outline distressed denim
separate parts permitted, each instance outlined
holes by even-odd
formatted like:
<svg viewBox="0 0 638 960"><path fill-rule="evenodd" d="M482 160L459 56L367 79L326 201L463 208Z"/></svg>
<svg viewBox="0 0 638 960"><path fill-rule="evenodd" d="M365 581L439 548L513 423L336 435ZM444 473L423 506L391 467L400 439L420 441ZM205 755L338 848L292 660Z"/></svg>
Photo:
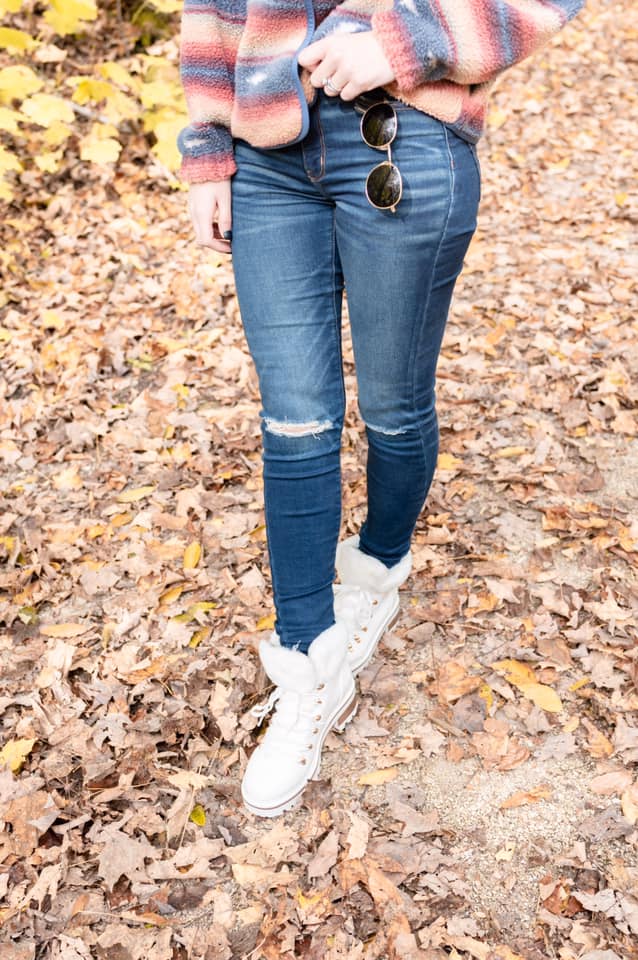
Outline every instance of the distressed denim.
<svg viewBox="0 0 638 960"><path fill-rule="evenodd" d="M474 230L480 193L480 175L475 148L438 120L387 95L398 113L398 132L391 151L403 177L403 196L394 213L373 208L364 195L366 175L387 153L367 146L360 135L360 115L352 104L319 90L310 112L310 131L300 143L274 150L257 148L238 138L234 142L237 171L232 179L233 266L242 324L260 383L265 515L277 629L282 644L306 652L314 637L334 623L332 588L341 515L340 447L345 401L342 361L341 310L345 285L357 378L358 403L367 438L367 515L360 531L360 549L391 567L406 554L433 477L438 451L438 427L435 403L435 372L453 289Z"/></svg>

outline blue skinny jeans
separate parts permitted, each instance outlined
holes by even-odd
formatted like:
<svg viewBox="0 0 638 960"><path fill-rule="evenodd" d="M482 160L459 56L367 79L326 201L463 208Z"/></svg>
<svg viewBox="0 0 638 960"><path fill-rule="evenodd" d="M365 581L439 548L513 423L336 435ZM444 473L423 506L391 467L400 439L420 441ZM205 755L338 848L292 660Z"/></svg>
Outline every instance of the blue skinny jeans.
<svg viewBox="0 0 638 960"><path fill-rule="evenodd" d="M435 372L453 289L475 228L480 192L480 175L475 148L438 120L378 91L395 106L399 124L391 155L403 177L403 194L395 212L377 210L367 200L364 188L367 174L387 153L367 146L360 135L360 116L353 104L319 90L310 112L310 128L303 141L280 149L263 149L235 139L236 172L232 179L233 267L241 318L260 386L265 518L278 634L283 645L306 652L315 637L334 623L332 588L341 515L340 446L345 407L341 330L342 294L346 290L357 379L358 403L367 436L367 515L360 531L360 549L390 567L405 555L431 483L438 455L438 427L435 403Z"/></svg>

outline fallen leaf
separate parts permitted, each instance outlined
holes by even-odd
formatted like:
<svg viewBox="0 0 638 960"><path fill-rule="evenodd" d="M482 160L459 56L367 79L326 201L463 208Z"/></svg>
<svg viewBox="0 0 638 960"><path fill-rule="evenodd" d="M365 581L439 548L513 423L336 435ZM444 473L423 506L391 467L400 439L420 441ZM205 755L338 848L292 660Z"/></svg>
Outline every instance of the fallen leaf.
<svg viewBox="0 0 638 960"><path fill-rule="evenodd" d="M189 544L184 551L183 568L186 571L195 569L198 565L201 557L201 544L195 541Z"/></svg>
<svg viewBox="0 0 638 960"><path fill-rule="evenodd" d="M517 791L500 804L500 809L509 809L522 806L531 803L536 803L551 796L551 787L546 784L542 784L527 791Z"/></svg>
<svg viewBox="0 0 638 960"><path fill-rule="evenodd" d="M35 739L20 739L8 741L4 746L0 752L0 766L8 765L12 772L17 773L21 768L25 760L30 753L36 741Z"/></svg>
<svg viewBox="0 0 638 960"><path fill-rule="evenodd" d="M357 782L361 785L369 785L373 786L382 784L390 781L396 778L398 774L396 767L391 767L389 768L384 768L369 772L359 777Z"/></svg>

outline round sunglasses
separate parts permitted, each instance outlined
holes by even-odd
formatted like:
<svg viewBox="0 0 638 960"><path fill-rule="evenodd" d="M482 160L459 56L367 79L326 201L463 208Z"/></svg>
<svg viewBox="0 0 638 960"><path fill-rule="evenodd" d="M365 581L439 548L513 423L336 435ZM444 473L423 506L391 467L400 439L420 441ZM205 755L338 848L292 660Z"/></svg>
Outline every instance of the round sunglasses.
<svg viewBox="0 0 638 960"><path fill-rule="evenodd" d="M376 149L387 150L387 160L381 162L371 170L366 179L365 190L368 201L379 210L390 210L394 213L402 195L402 178L398 166L392 161L390 145L396 137L398 128L397 112L389 101L380 101L365 108L360 123L361 136L366 144ZM360 99L359 113L366 103Z"/></svg>

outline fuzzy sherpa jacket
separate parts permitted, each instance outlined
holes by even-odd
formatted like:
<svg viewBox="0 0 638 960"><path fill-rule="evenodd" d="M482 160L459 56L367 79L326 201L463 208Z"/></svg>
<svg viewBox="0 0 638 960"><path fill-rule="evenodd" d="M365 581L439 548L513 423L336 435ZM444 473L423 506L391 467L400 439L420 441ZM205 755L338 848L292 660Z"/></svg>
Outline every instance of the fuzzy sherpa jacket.
<svg viewBox="0 0 638 960"><path fill-rule="evenodd" d="M533 53L579 11L585 0L345 0L339 4L333 0L185 0L181 25L180 70L191 123L177 137L182 157L181 176L188 182L223 179L234 174L233 137L241 138L255 146L268 149L290 145L304 139L309 127L309 108L317 94L309 79L312 71L298 64L297 55L304 47L334 31L351 32L373 30L395 74L395 80L383 88L392 96L442 120L468 141L477 142L484 128L488 93L499 73Z"/></svg>

